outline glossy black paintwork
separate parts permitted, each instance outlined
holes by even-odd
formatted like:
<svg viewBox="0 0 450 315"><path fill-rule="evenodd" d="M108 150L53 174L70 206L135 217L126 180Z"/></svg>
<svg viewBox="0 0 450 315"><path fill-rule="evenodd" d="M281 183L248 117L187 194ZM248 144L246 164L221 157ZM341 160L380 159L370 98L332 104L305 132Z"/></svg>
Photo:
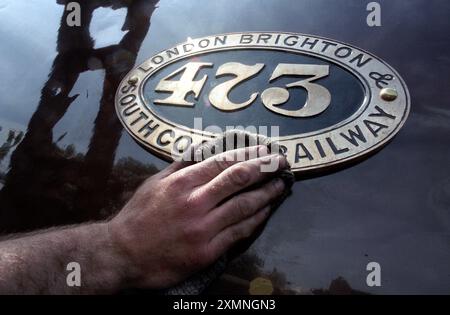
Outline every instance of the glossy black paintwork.
<svg viewBox="0 0 450 315"><path fill-rule="evenodd" d="M155 10L156 1L80 1L83 8L83 28L71 28L66 25L63 1L0 0L0 229L3 234L106 217L117 211L141 181L167 164L139 147L123 129L114 112L114 94L119 81L134 66L154 54L192 37L229 32L252 31L287 31L318 35L346 42L376 54L398 70L408 85L412 101L411 114L405 126L391 143L378 153L358 164L335 173L298 181L293 188L294 193L275 213L261 236L244 256L230 266L226 274L208 292L246 293L248 281L259 275L271 277L278 292L294 292L337 293L450 293L450 103L450 20L450 3L440 0L382 1L382 27L371 28L366 25L366 1L286 0L239 1L219 0L162 0ZM377 288L366 287L366 264L371 261L379 262L382 267L382 286Z"/></svg>

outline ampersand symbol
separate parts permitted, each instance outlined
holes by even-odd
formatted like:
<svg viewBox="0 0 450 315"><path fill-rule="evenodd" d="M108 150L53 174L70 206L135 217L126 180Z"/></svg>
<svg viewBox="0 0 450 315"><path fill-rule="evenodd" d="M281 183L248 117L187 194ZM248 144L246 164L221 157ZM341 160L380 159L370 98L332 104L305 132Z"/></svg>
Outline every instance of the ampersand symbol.
<svg viewBox="0 0 450 315"><path fill-rule="evenodd" d="M389 83L386 81L390 81L394 79L394 76L390 74L384 74L384 75L377 72L371 72L369 75L369 77L373 79L375 82L377 87L381 89Z"/></svg>

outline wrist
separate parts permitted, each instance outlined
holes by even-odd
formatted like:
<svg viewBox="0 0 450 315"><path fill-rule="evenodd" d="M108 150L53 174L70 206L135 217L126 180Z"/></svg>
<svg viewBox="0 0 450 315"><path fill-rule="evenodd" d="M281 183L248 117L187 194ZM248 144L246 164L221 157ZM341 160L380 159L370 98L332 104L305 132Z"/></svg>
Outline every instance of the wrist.
<svg viewBox="0 0 450 315"><path fill-rule="evenodd" d="M129 248L127 238L127 232L116 222L111 220L103 223L106 233L110 250L110 254L113 258L112 259L115 263L114 272L121 289L134 288L139 281L140 277L140 272L138 267Z"/></svg>
<svg viewBox="0 0 450 315"><path fill-rule="evenodd" d="M85 254L91 257L81 264L83 278L87 288L94 288L91 293L100 293L105 294L115 293L120 290L130 287L131 272L127 259L115 242L111 232L111 228L109 222L100 222L87 225L80 229L75 237L79 237L80 245L85 248Z"/></svg>

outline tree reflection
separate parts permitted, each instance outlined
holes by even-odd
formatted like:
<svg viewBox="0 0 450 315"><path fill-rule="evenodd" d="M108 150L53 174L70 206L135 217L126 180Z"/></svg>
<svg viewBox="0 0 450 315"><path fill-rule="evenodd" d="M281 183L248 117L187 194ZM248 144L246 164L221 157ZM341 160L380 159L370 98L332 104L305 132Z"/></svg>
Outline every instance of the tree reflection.
<svg viewBox="0 0 450 315"><path fill-rule="evenodd" d="M82 27L71 27L66 24L68 10L62 15L57 38L57 53L48 79L41 91L41 97L37 108L30 120L24 137L11 156L10 169L6 176L4 186L0 193L0 227L3 233L8 233L104 218L110 215L124 202L123 192L134 190L142 179L156 172L156 167L143 165L133 159L121 160L114 166L115 153L122 133L122 127L115 114L114 99L116 89L120 81L134 66L137 54L150 26L150 18L156 7L157 0L113 1L81 1ZM99 110L96 117L94 129L86 155L77 154L72 145L61 150L53 140L52 130L65 114L78 95L69 96L80 74L93 68L106 70ZM94 11L101 7L109 7L113 9L127 8L127 15L122 30L127 32L118 44L98 49L93 48L94 42L89 32L89 27ZM1 152L8 152L14 139L2 146ZM65 5L69 1L58 0L57 3Z"/></svg>
<svg viewBox="0 0 450 315"><path fill-rule="evenodd" d="M8 154L12 148L13 148L22 140L23 134L21 131L9 130L8 135L6 140L0 147L0 162L4 161L3 160ZM1 128L0 126L0 130L1 132Z"/></svg>

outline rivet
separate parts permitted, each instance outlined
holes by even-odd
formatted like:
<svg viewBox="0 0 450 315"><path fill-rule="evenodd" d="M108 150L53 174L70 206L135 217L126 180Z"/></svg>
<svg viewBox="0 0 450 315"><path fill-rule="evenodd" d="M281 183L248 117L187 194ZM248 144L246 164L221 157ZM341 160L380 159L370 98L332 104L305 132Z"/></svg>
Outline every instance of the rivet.
<svg viewBox="0 0 450 315"><path fill-rule="evenodd" d="M128 79L128 83L132 85L136 85L139 80L137 76L133 76Z"/></svg>
<svg viewBox="0 0 450 315"><path fill-rule="evenodd" d="M396 90L392 88L383 88L380 92L380 97L385 101L389 101L387 102L394 101L398 96L398 94Z"/></svg>

